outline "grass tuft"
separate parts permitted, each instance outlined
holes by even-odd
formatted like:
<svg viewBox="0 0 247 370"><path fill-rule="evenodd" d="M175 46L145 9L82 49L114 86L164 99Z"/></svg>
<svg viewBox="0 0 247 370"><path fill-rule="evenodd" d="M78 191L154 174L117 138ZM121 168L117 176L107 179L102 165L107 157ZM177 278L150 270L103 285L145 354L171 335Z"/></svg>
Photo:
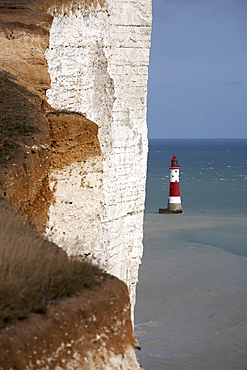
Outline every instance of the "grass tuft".
<svg viewBox="0 0 247 370"><path fill-rule="evenodd" d="M45 313L50 305L58 299L78 294L81 290L91 288L99 284L105 274L96 266L86 261L80 261L74 257L69 258L65 252L52 243L44 239L26 226L18 215L9 206L7 202L0 199L0 328L6 327L5 326L30 317L33 313Z"/></svg>

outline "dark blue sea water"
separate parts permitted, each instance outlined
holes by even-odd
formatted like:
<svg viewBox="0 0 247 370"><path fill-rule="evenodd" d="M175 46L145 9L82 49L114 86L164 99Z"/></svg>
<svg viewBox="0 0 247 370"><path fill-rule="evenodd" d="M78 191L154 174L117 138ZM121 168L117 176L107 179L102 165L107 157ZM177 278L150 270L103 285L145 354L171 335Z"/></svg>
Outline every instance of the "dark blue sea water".
<svg viewBox="0 0 247 370"><path fill-rule="evenodd" d="M226 211L232 214L242 214L247 215L247 139L189 139L174 140L150 140L149 147L148 172L146 204L146 212L156 212L158 208L166 207L169 188L169 170L170 160L174 154L178 157L181 168L180 174L181 192L183 199L183 208L186 213L196 212L200 211L205 212L225 214Z"/></svg>
<svg viewBox="0 0 247 370"><path fill-rule="evenodd" d="M135 312L135 333L142 349L138 354L139 361L146 370L180 369L247 370L247 209L247 139L215 139L189 140L150 140L149 150L146 207L144 226L144 252L143 263L140 269L140 280L137 291L137 302ZM183 215L159 215L158 208L166 208L169 190L169 165L173 155L178 156L180 167L180 185L183 209Z"/></svg>

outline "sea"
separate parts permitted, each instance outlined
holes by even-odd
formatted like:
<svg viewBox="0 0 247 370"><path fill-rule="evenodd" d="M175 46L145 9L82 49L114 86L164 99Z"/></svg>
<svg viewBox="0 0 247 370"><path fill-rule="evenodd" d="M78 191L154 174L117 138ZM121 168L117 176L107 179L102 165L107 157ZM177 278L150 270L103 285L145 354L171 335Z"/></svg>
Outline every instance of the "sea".
<svg viewBox="0 0 247 370"><path fill-rule="evenodd" d="M145 370L247 370L247 139L150 139L149 148L146 198L144 224L144 254L140 269L135 310L135 336L141 349L137 351L138 361ZM173 154L178 157L180 168L180 186L183 214L158 214L159 208L166 208L169 194L169 166Z"/></svg>

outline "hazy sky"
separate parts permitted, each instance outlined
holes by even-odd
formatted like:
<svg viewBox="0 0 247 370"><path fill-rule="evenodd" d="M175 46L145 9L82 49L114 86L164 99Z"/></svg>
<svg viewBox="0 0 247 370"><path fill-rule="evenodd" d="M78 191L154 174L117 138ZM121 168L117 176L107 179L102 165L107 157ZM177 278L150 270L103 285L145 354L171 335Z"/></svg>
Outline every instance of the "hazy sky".
<svg viewBox="0 0 247 370"><path fill-rule="evenodd" d="M153 0L153 25L151 54L149 71L148 114L149 138L228 138L247 137L247 0Z"/></svg>

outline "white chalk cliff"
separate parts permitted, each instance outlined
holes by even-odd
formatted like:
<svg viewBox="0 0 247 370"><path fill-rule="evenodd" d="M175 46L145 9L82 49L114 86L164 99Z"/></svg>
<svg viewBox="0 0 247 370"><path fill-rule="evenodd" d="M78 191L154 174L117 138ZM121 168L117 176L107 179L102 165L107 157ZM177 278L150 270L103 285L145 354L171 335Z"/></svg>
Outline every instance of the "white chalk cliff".
<svg viewBox="0 0 247 370"><path fill-rule="evenodd" d="M83 114L98 125L98 136L101 153L82 161L77 161L62 168L53 170L49 178L50 187L53 192L53 203L50 207L47 235L70 254L89 255L100 262L102 267L125 282L129 289L132 305L134 306L136 285L138 278L138 271L143 251L143 216L145 196L146 170L148 145L147 140L146 109L148 71L151 27L151 0L124 0L86 1L81 0L60 6L51 7L49 11L54 17L50 33L50 43L46 55L51 81L51 88L47 91L48 101L54 109L73 111Z"/></svg>

